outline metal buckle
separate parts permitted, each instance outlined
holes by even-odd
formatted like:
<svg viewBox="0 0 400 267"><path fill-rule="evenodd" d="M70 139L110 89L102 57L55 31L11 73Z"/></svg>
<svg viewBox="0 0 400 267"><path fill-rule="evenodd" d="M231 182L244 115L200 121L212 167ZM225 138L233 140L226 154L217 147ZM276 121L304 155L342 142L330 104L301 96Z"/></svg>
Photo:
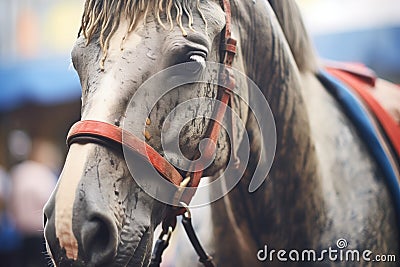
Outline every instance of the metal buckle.
<svg viewBox="0 0 400 267"><path fill-rule="evenodd" d="M173 203L177 205L178 203L182 203L181 200L181 199L183 195L184 191L189 183L190 183L192 177L188 176L181 182L173 198Z"/></svg>

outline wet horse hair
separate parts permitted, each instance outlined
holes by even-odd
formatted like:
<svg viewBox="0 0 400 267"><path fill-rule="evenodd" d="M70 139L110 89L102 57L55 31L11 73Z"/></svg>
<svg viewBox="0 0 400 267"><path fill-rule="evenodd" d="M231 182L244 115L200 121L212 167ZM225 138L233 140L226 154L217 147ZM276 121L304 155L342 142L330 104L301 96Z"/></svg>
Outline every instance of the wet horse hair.
<svg viewBox="0 0 400 267"><path fill-rule="evenodd" d="M103 55L100 63L101 69L104 69L104 63L106 58L110 40L118 28L122 19L126 18L129 24L125 35L121 41L121 49L123 49L123 44L129 33L134 30L141 18L146 19L149 12L153 12L159 24L165 29L167 29L164 23L166 20L171 30L174 26L174 19L185 37L187 32L183 24L183 17L186 17L188 21L187 26L189 30L194 31L193 26L193 10L197 10L201 16L207 29L207 22L199 6L200 0L130 0L126 1L120 0L115 1L107 0L87 0L85 5L81 23L81 28L79 34L83 34L89 44L97 33Z"/></svg>

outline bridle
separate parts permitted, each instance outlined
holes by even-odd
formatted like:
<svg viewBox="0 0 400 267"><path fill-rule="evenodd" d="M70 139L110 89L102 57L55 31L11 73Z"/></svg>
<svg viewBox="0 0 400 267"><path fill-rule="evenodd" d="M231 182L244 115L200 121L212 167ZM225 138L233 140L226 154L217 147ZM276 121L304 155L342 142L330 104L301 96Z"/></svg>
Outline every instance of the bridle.
<svg viewBox="0 0 400 267"><path fill-rule="evenodd" d="M160 265L163 252L168 245L170 236L176 225L177 216L183 215L182 223L193 246L200 258L199 260L205 266L210 267L214 266L211 257L205 253L195 233L191 223L191 217L188 206L195 193L195 190L185 190L186 187L198 188L203 172L204 167L201 162L196 162L196 166L192 167L193 172L188 173L187 177L183 177L179 171L149 145L145 141L115 125L104 122L92 120L84 120L76 123L72 126L68 134L67 141L68 147L74 143L96 143L108 147L116 148L121 152L123 147L134 153L149 163L168 181L177 186L177 189L175 197L177 206L169 206L165 217L162 224L163 229L159 239L156 243L154 251L152 255L150 266L154 267ZM235 81L231 67L236 53L237 41L231 37L231 9L229 0L221 0L221 5L226 15L226 24L223 30L220 50L223 67L219 74L219 82L217 100L219 101L214 110L214 115L206 134L207 138L207 142L204 147L203 154L205 161L210 160L216 151L216 144L221 131L221 127L220 123L224 118L228 104L233 110L233 91L235 87ZM231 150L236 161L236 165L238 165L238 159L235 153L234 143L232 140L231 145ZM235 124L233 120L231 126L232 136L235 136L234 131Z"/></svg>

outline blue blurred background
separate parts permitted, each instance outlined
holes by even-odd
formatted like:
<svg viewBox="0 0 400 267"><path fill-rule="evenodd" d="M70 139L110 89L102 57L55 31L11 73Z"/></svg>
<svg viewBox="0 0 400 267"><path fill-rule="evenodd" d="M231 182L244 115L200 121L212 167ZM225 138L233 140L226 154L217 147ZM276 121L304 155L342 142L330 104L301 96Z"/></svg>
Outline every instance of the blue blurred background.
<svg viewBox="0 0 400 267"><path fill-rule="evenodd" d="M21 107L27 103L35 103L41 105L52 105L80 99L80 92L78 79L74 71L70 67L70 58L69 53L78 31L83 0L1 0L0 5L0 81L2 87L0 91L0 112L4 113ZM298 0L306 19L306 23L311 33L318 51L321 57L335 60L363 62L370 67L376 70L379 75L396 82L400 82L400 0Z"/></svg>
<svg viewBox="0 0 400 267"><path fill-rule="evenodd" d="M54 104L79 99L79 84L75 72L69 68L70 62L69 52L79 29L80 17L83 1L77 0L60 1L54 0L50 1L42 0L0 0L0 79L2 87L0 91L0 112L8 111L20 107L25 103L30 102L41 104Z"/></svg>
<svg viewBox="0 0 400 267"><path fill-rule="evenodd" d="M78 32L83 4L83 0L0 0L0 267L39 267L48 266L49 259L45 254L43 235L42 209L56 184L66 152L65 136L71 124L79 119L80 107L80 85L76 73L70 66L70 50Z"/></svg>
<svg viewBox="0 0 400 267"><path fill-rule="evenodd" d="M379 76L383 77L400 84L400 0L298 0L298 1L303 12L306 24L314 40L315 45L321 57L334 60L345 61L362 62L377 72Z"/></svg>
<svg viewBox="0 0 400 267"><path fill-rule="evenodd" d="M36 139L44 139L51 142L60 149L60 153L64 155L65 149L64 138L68 128L73 121L79 119L80 103L80 86L78 77L71 66L70 51L78 33L84 1L80 0L0 0L0 7L0 146L0 165L7 169L11 167L18 161L10 150L9 140L12 132L16 130L24 131L32 142Z"/></svg>

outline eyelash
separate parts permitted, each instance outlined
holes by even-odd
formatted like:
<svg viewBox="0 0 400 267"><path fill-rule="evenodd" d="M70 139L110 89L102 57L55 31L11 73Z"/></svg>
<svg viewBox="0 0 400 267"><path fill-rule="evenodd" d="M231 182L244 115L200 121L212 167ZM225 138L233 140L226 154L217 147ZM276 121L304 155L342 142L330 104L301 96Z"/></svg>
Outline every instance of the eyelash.
<svg viewBox="0 0 400 267"><path fill-rule="evenodd" d="M206 51L190 46L187 45L183 46L176 46L170 51L171 59L170 64L173 65L191 62L197 62L204 65L203 63L207 60L208 53Z"/></svg>
<svg viewBox="0 0 400 267"><path fill-rule="evenodd" d="M193 54L195 55L191 55L189 59L190 62L197 62L203 65L204 68L205 66L206 58L201 55Z"/></svg>

